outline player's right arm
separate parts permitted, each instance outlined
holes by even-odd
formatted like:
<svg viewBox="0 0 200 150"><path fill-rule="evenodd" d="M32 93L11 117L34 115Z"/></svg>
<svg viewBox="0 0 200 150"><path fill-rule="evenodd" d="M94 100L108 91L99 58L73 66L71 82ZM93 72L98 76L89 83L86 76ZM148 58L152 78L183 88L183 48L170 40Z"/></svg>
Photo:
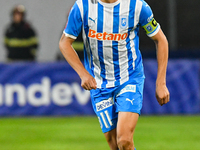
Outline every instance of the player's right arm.
<svg viewBox="0 0 200 150"><path fill-rule="evenodd" d="M72 44L75 40L76 38L79 34L81 30L82 25L82 21L79 9L77 4L75 2L75 5L73 6L69 16L68 22L63 34L61 38L59 43L59 47L62 53L67 61L71 66L77 73L81 79L81 85L84 89L88 90L95 89L98 87L96 87L97 85L95 80L89 73L85 68L79 58L75 50L73 49Z"/></svg>
<svg viewBox="0 0 200 150"><path fill-rule="evenodd" d="M82 87L87 90L96 89L96 82L95 80L84 67L77 54L74 49L73 50L72 44L74 41L75 40L69 37L65 36L65 34L63 34L61 38L59 43L59 47L62 53L67 61L71 66L77 73L81 79L82 83L81 84Z"/></svg>

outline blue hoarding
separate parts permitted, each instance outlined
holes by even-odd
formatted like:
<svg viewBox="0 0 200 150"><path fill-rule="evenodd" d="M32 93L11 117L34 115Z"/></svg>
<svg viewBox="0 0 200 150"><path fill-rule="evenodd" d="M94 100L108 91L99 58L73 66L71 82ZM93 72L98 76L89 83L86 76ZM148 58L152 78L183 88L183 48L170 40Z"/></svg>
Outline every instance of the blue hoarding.
<svg viewBox="0 0 200 150"><path fill-rule="evenodd" d="M144 90L144 97L143 108L142 110L143 114L195 114L200 113L200 98L199 77L200 79L199 72L199 66L200 62L197 60L181 60L177 59L179 60L170 60L168 65L167 76L167 84L170 94L170 102L167 104L162 106L162 107L158 105L158 104L155 97L155 84L157 72L157 64L156 60L145 60L144 63L146 78Z"/></svg>
<svg viewBox="0 0 200 150"><path fill-rule="evenodd" d="M65 115L69 116L74 115L94 115L90 100L90 93L82 89L80 85L80 79L73 69L65 62L56 62L54 63L22 63L0 64L0 68L1 72L0 77L0 116L34 116ZM189 60L170 60L168 65L167 82L171 96L171 101L166 105L161 107L158 104L155 97L155 83L157 71L157 65L156 60L145 60L144 63L146 79L144 91L144 100L142 114L195 114L200 113L199 82L199 61Z"/></svg>
<svg viewBox="0 0 200 150"><path fill-rule="evenodd" d="M15 116L32 115L36 116L41 115L90 115L94 113L91 106L90 99L90 92L83 90L80 86L80 80L78 76L68 64L63 62L64 63L27 63L5 64L1 64L0 67L1 72L0 77L0 116Z"/></svg>

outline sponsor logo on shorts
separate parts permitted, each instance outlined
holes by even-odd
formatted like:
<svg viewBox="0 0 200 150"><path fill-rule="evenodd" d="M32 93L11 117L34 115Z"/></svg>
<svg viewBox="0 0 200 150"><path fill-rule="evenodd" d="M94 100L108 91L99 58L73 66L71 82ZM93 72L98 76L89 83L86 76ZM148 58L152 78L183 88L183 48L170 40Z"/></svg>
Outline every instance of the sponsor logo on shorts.
<svg viewBox="0 0 200 150"><path fill-rule="evenodd" d="M116 95L118 96L122 94L127 92L131 92L135 93L136 91L136 85L128 85L124 87L119 93L119 94Z"/></svg>
<svg viewBox="0 0 200 150"><path fill-rule="evenodd" d="M102 102L96 103L96 110L99 111L103 110L113 105L114 103L113 98L109 98L109 99L101 101Z"/></svg>

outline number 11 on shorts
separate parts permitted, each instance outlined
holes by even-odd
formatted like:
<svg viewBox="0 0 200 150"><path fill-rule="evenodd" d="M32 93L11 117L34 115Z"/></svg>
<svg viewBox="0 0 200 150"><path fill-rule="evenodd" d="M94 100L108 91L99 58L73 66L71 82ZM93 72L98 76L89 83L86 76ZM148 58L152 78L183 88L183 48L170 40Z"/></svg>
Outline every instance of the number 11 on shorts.
<svg viewBox="0 0 200 150"><path fill-rule="evenodd" d="M109 128L109 125L112 126L113 124L111 120L109 114L107 110L103 112L100 113L100 115L106 128ZM109 122L109 125L108 125ZM106 121L106 120L108 120ZM109 121L107 122L107 121Z"/></svg>

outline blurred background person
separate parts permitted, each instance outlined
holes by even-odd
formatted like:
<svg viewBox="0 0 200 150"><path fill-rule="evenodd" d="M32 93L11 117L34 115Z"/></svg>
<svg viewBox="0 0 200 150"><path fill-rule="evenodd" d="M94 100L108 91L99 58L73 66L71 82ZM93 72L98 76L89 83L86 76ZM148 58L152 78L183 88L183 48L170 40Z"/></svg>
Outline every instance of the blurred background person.
<svg viewBox="0 0 200 150"><path fill-rule="evenodd" d="M6 48L7 52L7 60L10 61L33 61L36 59L36 55L38 47L38 40L36 34L34 30L31 26L26 20L25 18L26 16L26 11L24 6L22 5L18 5L13 8L11 13L12 21L8 26L6 30L4 40L4 44Z"/></svg>

